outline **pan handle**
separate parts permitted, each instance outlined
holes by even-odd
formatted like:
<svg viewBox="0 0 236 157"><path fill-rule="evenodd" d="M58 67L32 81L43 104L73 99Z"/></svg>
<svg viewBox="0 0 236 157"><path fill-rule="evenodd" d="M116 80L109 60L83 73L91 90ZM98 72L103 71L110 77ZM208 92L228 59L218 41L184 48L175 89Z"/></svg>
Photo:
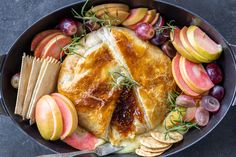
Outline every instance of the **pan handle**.
<svg viewBox="0 0 236 157"><path fill-rule="evenodd" d="M6 56L6 54L2 54L1 56L0 54L0 89L2 89L2 70L3 66ZM0 95L0 115L9 116L6 110L3 99L2 98L2 92Z"/></svg>
<svg viewBox="0 0 236 157"><path fill-rule="evenodd" d="M232 44L229 44L230 47L233 53L234 62L236 63L236 45ZM236 93L233 98L233 101L232 106L235 106L236 104Z"/></svg>

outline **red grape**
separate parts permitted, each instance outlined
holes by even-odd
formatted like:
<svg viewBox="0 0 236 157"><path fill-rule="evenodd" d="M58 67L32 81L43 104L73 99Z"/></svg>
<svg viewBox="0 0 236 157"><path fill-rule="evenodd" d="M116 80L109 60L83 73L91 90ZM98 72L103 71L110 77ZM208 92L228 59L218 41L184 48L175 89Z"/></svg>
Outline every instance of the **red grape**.
<svg viewBox="0 0 236 157"><path fill-rule="evenodd" d="M154 25L154 29L158 29L164 26L165 22L164 18L161 16L159 16L158 20Z"/></svg>
<svg viewBox="0 0 236 157"><path fill-rule="evenodd" d="M200 126L206 126L208 124L210 116L209 112L204 108L200 106L200 107L197 108L195 114L195 119L196 123Z"/></svg>
<svg viewBox="0 0 236 157"><path fill-rule="evenodd" d="M151 43L157 46L158 46L164 43L164 42L169 38L162 33L164 32L161 32L157 31L155 35L151 40Z"/></svg>
<svg viewBox="0 0 236 157"><path fill-rule="evenodd" d="M189 122L193 120L194 119L197 107L189 107L186 109L186 113L184 117L183 118L184 121Z"/></svg>
<svg viewBox="0 0 236 157"><path fill-rule="evenodd" d="M169 57L171 58L171 59L175 57L176 53L176 50L172 44L170 40L166 42L162 45L162 47L161 48L164 53Z"/></svg>
<svg viewBox="0 0 236 157"><path fill-rule="evenodd" d="M207 111L212 112L217 112L219 110L220 106L220 105L219 101L215 98L211 96L203 96L200 102L200 105L206 109Z"/></svg>
<svg viewBox="0 0 236 157"><path fill-rule="evenodd" d="M83 35L85 32L85 30L83 24L80 22L76 22L77 28L77 32L75 33L79 36Z"/></svg>
<svg viewBox="0 0 236 157"><path fill-rule="evenodd" d="M186 107L195 107L196 106L196 102L192 97L187 95L182 94L180 95L176 98L176 105Z"/></svg>
<svg viewBox="0 0 236 157"><path fill-rule="evenodd" d="M143 40L148 40L152 38L155 34L155 32L152 26L153 25L151 25L147 23L142 23L140 24L136 27L135 32L138 37Z"/></svg>
<svg viewBox="0 0 236 157"><path fill-rule="evenodd" d="M69 18L66 18L62 20L61 21L59 25L62 32L66 35L71 36L75 34L76 34L77 30L77 26L75 21Z"/></svg>
<svg viewBox="0 0 236 157"><path fill-rule="evenodd" d="M98 23L91 20L89 20L85 22L85 25L88 31L91 32L97 30L101 27Z"/></svg>
<svg viewBox="0 0 236 157"><path fill-rule="evenodd" d="M16 74L12 76L11 81L11 85L15 88L17 89L19 85L20 73L16 73Z"/></svg>
<svg viewBox="0 0 236 157"><path fill-rule="evenodd" d="M213 63L211 63L206 66L206 70L208 74L208 75L213 83L216 84L220 83L222 81L223 77L223 76L222 72L220 68L217 64Z"/></svg>
<svg viewBox="0 0 236 157"><path fill-rule="evenodd" d="M210 90L209 95L210 95L214 97L219 101L221 101L224 96L224 88L223 87L219 85L216 85Z"/></svg>

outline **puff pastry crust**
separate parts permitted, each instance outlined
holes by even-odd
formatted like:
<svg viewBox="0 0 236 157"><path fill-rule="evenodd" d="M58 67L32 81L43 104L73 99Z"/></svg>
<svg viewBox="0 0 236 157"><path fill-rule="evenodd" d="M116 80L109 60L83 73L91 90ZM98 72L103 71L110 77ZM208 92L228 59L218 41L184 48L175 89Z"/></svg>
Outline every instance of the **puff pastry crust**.
<svg viewBox="0 0 236 157"><path fill-rule="evenodd" d="M58 91L65 95L73 101L77 109L79 120L79 125L83 127L97 136L108 140L115 145L120 145L121 141L125 139L133 138L137 135L153 129L162 122L167 112L167 106L166 101L168 92L175 90L175 84L171 70L171 61L159 48L139 39L134 32L126 28L114 27L108 28L104 27L99 30L88 34L81 42L82 46L78 46L78 53L85 57L81 57L75 54L66 57L63 62L58 81ZM139 84L131 90L125 89L118 89L111 85L112 80L109 72L120 67L124 67L126 73Z"/></svg>

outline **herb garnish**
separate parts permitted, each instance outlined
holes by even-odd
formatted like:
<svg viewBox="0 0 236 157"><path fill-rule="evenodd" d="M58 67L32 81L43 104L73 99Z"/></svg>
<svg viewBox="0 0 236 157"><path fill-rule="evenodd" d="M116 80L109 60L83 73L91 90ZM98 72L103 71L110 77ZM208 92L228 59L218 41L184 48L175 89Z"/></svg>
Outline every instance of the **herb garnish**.
<svg viewBox="0 0 236 157"><path fill-rule="evenodd" d="M109 73L112 79L112 83L111 83L113 87L120 89L123 89L124 86L125 88L130 89L134 87L139 86L139 84L129 76L127 72L126 73L126 68L122 66L117 68L113 71L110 71Z"/></svg>
<svg viewBox="0 0 236 157"><path fill-rule="evenodd" d="M103 19L98 18L96 15L96 13L90 12L92 11L86 12L85 9L86 7L89 1L90 0L86 0L86 1L82 7L80 14L72 8L72 14L73 14L75 18L82 20L83 26L82 25L83 30L82 34L79 36L74 35L72 38L72 43L69 44L63 48L62 49L63 52L68 55L76 54L83 58L85 58L85 57L77 52L78 50L78 46L83 46L80 42L81 39L87 35L86 29L88 26L86 25L86 21L92 21L92 23L96 23L100 25L101 26L106 26L110 27L113 22L117 22L118 18L114 17L111 17L107 11L104 11L104 15ZM118 15L118 12L117 13Z"/></svg>
<svg viewBox="0 0 236 157"><path fill-rule="evenodd" d="M187 122L183 120L183 110L177 106L175 102L177 97L180 95L178 92L174 91L175 92L169 92L168 95L167 100L169 105L170 111L171 112L177 112L178 116L177 118L172 115L168 115L171 117L168 117L170 121L173 126L174 127L169 128L167 127L166 122L165 120L164 122L165 130L167 130L163 133L165 134L165 139L169 138L173 139L174 138L169 135L170 132L177 132L183 134L185 134L191 128L195 128L200 129L197 124L198 123Z"/></svg>

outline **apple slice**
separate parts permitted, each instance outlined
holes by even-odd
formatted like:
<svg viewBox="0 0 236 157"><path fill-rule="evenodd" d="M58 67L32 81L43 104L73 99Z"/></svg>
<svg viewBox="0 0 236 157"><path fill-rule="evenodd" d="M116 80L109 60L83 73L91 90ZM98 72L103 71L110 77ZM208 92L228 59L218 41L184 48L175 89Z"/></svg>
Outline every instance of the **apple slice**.
<svg viewBox="0 0 236 157"><path fill-rule="evenodd" d="M151 24L154 20L156 18L158 18L156 12L156 11L154 8L153 10L149 10L143 19L139 22L135 24L130 26L125 26L132 30L135 30L139 24L143 23L147 23ZM159 13L158 14L159 16Z"/></svg>
<svg viewBox="0 0 236 157"><path fill-rule="evenodd" d="M194 48L195 49L203 56L212 60L214 60L218 59L222 51L222 46L216 43L204 32L198 27L196 26L190 26L187 31L187 36L190 43Z"/></svg>
<svg viewBox="0 0 236 157"><path fill-rule="evenodd" d="M188 40L187 35L187 29L188 29L187 27L183 27L180 32L180 38L181 42L186 50L190 53L191 57L192 56L200 62L207 63L211 62L213 61L209 59L204 57L197 52L191 45Z"/></svg>
<svg viewBox="0 0 236 157"><path fill-rule="evenodd" d="M73 133L76 129L78 125L78 116L75 108L72 102L66 97L58 93L54 93L50 95L52 96L52 97L56 102L60 110L62 116L63 124L63 131L61 135L61 138L62 140Z"/></svg>
<svg viewBox="0 0 236 157"><path fill-rule="evenodd" d="M211 89L214 85L210 79L208 75L205 70L201 64L194 63L189 61L185 58L184 57L180 57L179 65L180 67L180 72L183 78L183 79L190 88L194 91L198 93L203 93Z"/></svg>
<svg viewBox="0 0 236 157"><path fill-rule="evenodd" d="M155 25L158 20L159 20L160 14L158 12L155 17L151 23L149 24L154 25Z"/></svg>
<svg viewBox="0 0 236 157"><path fill-rule="evenodd" d="M147 13L148 9L146 8L135 8L137 9L132 9L130 10L130 14L126 20L122 23L124 26L128 26L133 25L139 22L144 18Z"/></svg>
<svg viewBox="0 0 236 157"><path fill-rule="evenodd" d="M44 47L41 54L41 58L47 58L49 56L54 58L58 60L64 55L64 51L63 53L62 48L71 43L72 41L71 37L69 37L61 34L59 35L58 35L52 38Z"/></svg>
<svg viewBox="0 0 236 157"><path fill-rule="evenodd" d="M37 34L33 39L31 43L31 51L34 51L39 43L47 36L57 32L60 32L60 30L54 29L49 29L51 30L46 30Z"/></svg>
<svg viewBox="0 0 236 157"><path fill-rule="evenodd" d="M71 135L65 138L63 141L74 148L81 150L93 150L98 146L105 143L106 142L102 139L97 138L97 137L83 129L79 127L78 127L75 132Z"/></svg>
<svg viewBox="0 0 236 157"><path fill-rule="evenodd" d="M180 54L184 57L193 62L198 63L200 62L192 56L191 55L184 47L181 42L180 39L179 32L180 34L180 29L177 27L176 26L173 33L171 30L170 34L170 38L173 45Z"/></svg>
<svg viewBox="0 0 236 157"><path fill-rule="evenodd" d="M126 20L129 15L129 12L118 10L114 10L112 11L106 12L106 15L105 13L100 15L101 16L97 16L100 18L106 20L110 20L111 24L114 25L119 25L125 20Z"/></svg>
<svg viewBox="0 0 236 157"><path fill-rule="evenodd" d="M180 72L179 61L181 56L177 53L175 57L173 58L172 63L172 73L176 83L178 86L185 94L196 97L196 96L200 95L199 94L195 92L187 85L183 79L181 74Z"/></svg>
<svg viewBox="0 0 236 157"><path fill-rule="evenodd" d="M36 122L38 129L42 137L47 140L56 140L60 138L62 132L63 126L62 120L61 113L55 101L51 96L47 95L41 97L37 103L36 106L35 114Z"/></svg>
<svg viewBox="0 0 236 157"><path fill-rule="evenodd" d="M42 40L41 41L37 46L34 52L34 56L38 58L40 58L43 50L45 46L51 39L60 34L63 34L60 32L55 32L57 33L53 33L47 36Z"/></svg>
<svg viewBox="0 0 236 157"><path fill-rule="evenodd" d="M129 10L129 6L125 4L119 3L108 3L106 4L97 5L97 6L91 8L91 9L86 12L86 16L90 16L92 14L90 13L95 13L97 15L98 12L103 11L103 12L107 10L107 9L114 8L117 10L125 11L128 12Z"/></svg>
<svg viewBox="0 0 236 157"><path fill-rule="evenodd" d="M145 23L149 23L149 24L153 21L156 16L156 10L154 9L150 10L148 10L146 15L145 16L141 21L141 22Z"/></svg>

